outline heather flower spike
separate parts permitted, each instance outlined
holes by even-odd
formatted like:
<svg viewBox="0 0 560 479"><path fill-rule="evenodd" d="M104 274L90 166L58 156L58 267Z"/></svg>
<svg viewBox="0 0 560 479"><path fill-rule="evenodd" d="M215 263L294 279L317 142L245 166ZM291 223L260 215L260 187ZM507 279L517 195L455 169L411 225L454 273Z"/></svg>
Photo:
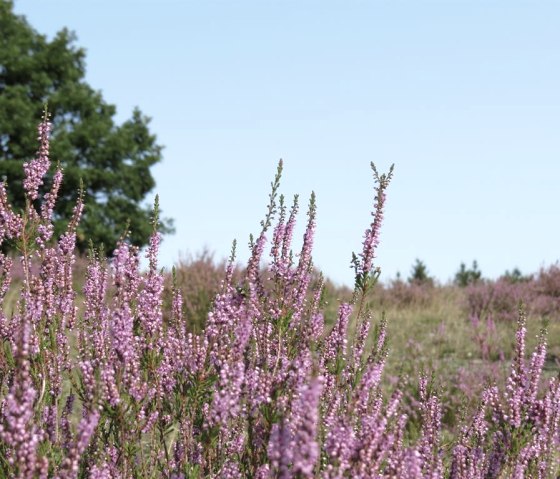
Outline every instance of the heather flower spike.
<svg viewBox="0 0 560 479"><path fill-rule="evenodd" d="M49 120L50 115L45 105L42 122L38 126L38 138L40 145L35 159L28 162L24 163L24 169L25 177L23 181L24 189L29 200L33 201L38 198L38 189L43 183L43 179L47 172L50 166L49 153L49 136L51 129L51 124Z"/></svg>
<svg viewBox="0 0 560 479"><path fill-rule="evenodd" d="M359 256L352 254L352 264L355 274L355 292L361 292L364 296L378 279L380 272L378 268L373 269L373 261L375 257L377 246L379 245L380 231L383 219L386 196L385 192L392 178L395 165L391 165L388 174L379 174L373 162L372 161L371 166L376 184L375 190L376 194L375 198L374 211L372 212L373 220L369 228L365 231L362 251Z"/></svg>
<svg viewBox="0 0 560 479"><path fill-rule="evenodd" d="M276 174L274 179L271 185L271 192L269 195L269 201L267 213L265 219L261 223L262 228L264 233L271 225L273 217L276 212L276 199L280 185L281 178L283 169L283 161L281 158L278 163Z"/></svg>

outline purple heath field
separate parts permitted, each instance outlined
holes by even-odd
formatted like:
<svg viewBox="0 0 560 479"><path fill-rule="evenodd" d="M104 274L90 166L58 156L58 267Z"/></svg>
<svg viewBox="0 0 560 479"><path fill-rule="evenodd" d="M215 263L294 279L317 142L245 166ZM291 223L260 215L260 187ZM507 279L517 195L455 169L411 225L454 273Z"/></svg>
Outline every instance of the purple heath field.
<svg viewBox="0 0 560 479"><path fill-rule="evenodd" d="M514 272L490 282L463 268L454 284L440 285L424 275L420 264L410 281L381 282L376 260L386 203L390 197L393 168L383 174L372 165L372 215L363 237L361 250L352 256L354 289L336 286L314 268L312 259L317 205L313 194L302 216L297 198L288 202L280 192L282 161L278 166L259 233L250 239L251 258L243 266L236 261L235 243L229 260L221 263L207 253L181 261L172 272L158 267L158 203L154 205L152 238L145 253L130 244L125 233L111 257L104 258L93 243L87 258L76 254L76 236L84 206L80 195L64 233L55 236L52 214L65 173L49 157L50 124L46 114L38 129L38 150L34 159L23 164L25 209L14 209L8 199L6 183L0 184L0 477L24 479L195 478L514 479L552 479L560 477L560 343L560 267L553 265L527 277ZM306 224L302 241L293 241L296 220ZM145 254L147 267L140 266Z"/></svg>

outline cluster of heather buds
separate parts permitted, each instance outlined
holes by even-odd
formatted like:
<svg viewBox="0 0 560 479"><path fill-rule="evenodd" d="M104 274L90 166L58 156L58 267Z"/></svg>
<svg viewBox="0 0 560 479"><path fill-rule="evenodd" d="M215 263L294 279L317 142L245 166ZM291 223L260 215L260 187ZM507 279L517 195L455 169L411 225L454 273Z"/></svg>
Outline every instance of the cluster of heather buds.
<svg viewBox="0 0 560 479"><path fill-rule="evenodd" d="M412 428L410 414L404 403L406 380L388 392L382 382L388 352L384 318L374 329L367 296L379 273L374 264L391 170L386 176L375 172L376 192L372 223L366 231L361 254L353 256L357 287L351 303L341 303L335 325L326 325L321 309L322 280L312 280L312 251L316 222L315 195L311 196L307 223L300 252L293 253L293 236L298 208L297 196L288 215L282 195L277 206L282 163L273 182L268 210L259 235L250 243L251 255L243 277L233 279L233 253L203 330L196 332L183 312L183 297L174 286L169 311L164 304L164 277L157 264L160 237L157 228L157 202L153 232L146 255L149 265L144 273L140 267L140 251L123 239L108 263L92 251L80 296L74 287L75 237L83 206L80 198L66 231L57 239L53 237L52 218L63 170L56 169L49 192L41 197L40 189L49 168L49 125L46 116L40 127L40 147L36 159L25 164L26 210L14 213L7 199L5 186L0 184L0 246L24 241L19 259L0 252L0 413L0 476L27 479L38 477L106 479L142 477L191 478L369 478L452 479L493 478L556 478L560 472L560 382L554 379L545 384L542 373L547 351L544 331L530 360L525 359L525 319L521 313L517 331L515 354L504 392L490 384L485 390L473 415L465 418L455 439L443 438L442 423L444 405L425 375L420 378L417 398L418 428ZM20 284L10 285L13 261L22 263L25 277ZM16 304L7 309L6 293L10 287L21 287ZM269 229L271 233L270 266L263 269Z"/></svg>
<svg viewBox="0 0 560 479"><path fill-rule="evenodd" d="M45 109L43 120L38 127L38 138L40 145L37 153L37 157L29 162L23 164L25 176L23 183L24 188L27 195L30 200L36 200L39 195L39 188L43 183L43 179L50 167L49 152L49 136L51 129L51 124L48 120L48 113Z"/></svg>

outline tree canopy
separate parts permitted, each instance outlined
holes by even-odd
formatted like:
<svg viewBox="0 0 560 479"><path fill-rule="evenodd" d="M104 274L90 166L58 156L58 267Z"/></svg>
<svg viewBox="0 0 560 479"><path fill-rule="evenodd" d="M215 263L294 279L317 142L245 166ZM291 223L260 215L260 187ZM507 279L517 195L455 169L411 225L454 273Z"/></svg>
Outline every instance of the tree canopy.
<svg viewBox="0 0 560 479"><path fill-rule="evenodd" d="M75 45L76 36L67 29L61 30L50 40L30 26L25 17L14 14L12 1L0 0L0 180L7 179L9 198L16 207L24 207L22 163L34 157L38 147L36 126L46 103L51 114L52 128L50 156L52 162L60 164L64 171L64 180L60 190L55 219L56 233L61 232L71 215L78 193L80 178L83 182L86 207L78 235L78 248L84 251L91 240L98 248L103 244L106 254L111 252L128 225L130 242L138 246L146 245L151 231L151 205L144 204L147 195L156 186L150 168L162 160L162 147L148 128L149 120L137 107L133 112L131 118L119 125L115 124L116 107L104 101L100 92L93 89L85 80L85 50ZM172 232L172 220L165 219L160 222L160 232L167 233Z"/></svg>

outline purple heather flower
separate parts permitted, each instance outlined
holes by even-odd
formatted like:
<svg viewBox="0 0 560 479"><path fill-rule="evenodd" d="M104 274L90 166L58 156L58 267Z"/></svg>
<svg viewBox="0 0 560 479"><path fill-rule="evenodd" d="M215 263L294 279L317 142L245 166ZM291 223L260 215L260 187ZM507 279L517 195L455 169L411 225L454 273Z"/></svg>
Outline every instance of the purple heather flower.
<svg viewBox="0 0 560 479"><path fill-rule="evenodd" d="M241 412L241 403L240 399L242 390L242 385L245 378L245 368L243 362L239 361L232 364L226 362L221 366L220 377L215 390L211 409L207 418L210 425L219 424L225 427L229 420L233 418Z"/></svg>
<svg viewBox="0 0 560 479"><path fill-rule="evenodd" d="M521 313L518 322L518 328L516 334L516 339L515 352L511 372L507 380L506 391L506 396L509 406L508 419L511 424L516 427L520 427L522 419L522 408L528 380L525 365L525 338L526 334L525 317Z"/></svg>
<svg viewBox="0 0 560 479"><path fill-rule="evenodd" d="M113 475L110 467L107 463L103 463L101 466L95 465L91 468L89 474L88 479L114 479L116 475Z"/></svg>
<svg viewBox="0 0 560 479"><path fill-rule="evenodd" d="M286 210L284 203L284 197L280 196L280 212L278 222L274 228L270 255L272 259L270 268L273 274L278 277L281 277L281 255L282 245L286 230L285 218Z"/></svg>
<svg viewBox="0 0 560 479"><path fill-rule="evenodd" d="M24 167L25 177L23 183L26 193L31 200L36 200L38 197L38 189L43 183L43 178L46 174L50 166L49 155L49 135L51 128L51 124L47 119L46 114L43 120L38 127L38 139L40 143L39 149L37 153L37 157L32 161L24 163Z"/></svg>
<svg viewBox="0 0 560 479"><path fill-rule="evenodd" d="M545 363L547 346L546 337L544 332L540 335L538 344L535 351L532 354L528 371L530 380L527 386L527 390L524 402L530 406L534 404L538 393L538 388L544 364Z"/></svg>
<svg viewBox="0 0 560 479"><path fill-rule="evenodd" d="M361 263L357 267L357 274L363 277L369 274L372 269L376 251L379 244L380 231L383 219L386 196L385 191L389 184L392 177L393 168L392 166L388 174L379 175L373 163L371 165L374 173L374 177L377 184L375 188L376 192L374 210L372 213L373 220L369 228L365 231L362 252L360 253Z"/></svg>
<svg viewBox="0 0 560 479"><path fill-rule="evenodd" d="M146 256L149 260L150 267L147 277L143 280L144 286L138 298L138 316L146 335L144 339L149 349L155 348L159 345L149 340L155 336L161 334L163 315L162 311L163 297L163 276L157 270L157 256L159 247L160 237L159 233L155 233L151 236L149 248Z"/></svg>
<svg viewBox="0 0 560 479"><path fill-rule="evenodd" d="M304 236L302 248L299 257L299 261L293 276L293 284L291 304L293 311L290 326L292 328L299 327L302 316L304 312L305 304L309 286L311 280L312 260L312 252L316 223L316 215L315 194L312 192L308 214L309 218Z"/></svg>
<svg viewBox="0 0 560 479"><path fill-rule="evenodd" d="M329 477L336 478L344 477L345 472L351 468L351 461L357 448L357 438L353 427L345 422L344 418L338 418L337 424L329 428L325 442L325 450L337 465L336 467L331 465L329 472Z"/></svg>
<svg viewBox="0 0 560 479"><path fill-rule="evenodd" d="M383 212L386 196L384 192L378 190L378 194L375 199L376 200L375 207L374 220L370 227L366 231L364 235L363 250L361 254L362 259L361 268L361 272L369 272L372 268L373 259L375 258L375 252L379 244L379 239L380 229L383 218Z"/></svg>
<svg viewBox="0 0 560 479"><path fill-rule="evenodd" d="M0 185L0 245L4 240L6 238L11 239L19 237L21 234L23 226L23 221L21 217L13 212L12 208L8 201L5 183L3 181Z"/></svg>
<svg viewBox="0 0 560 479"><path fill-rule="evenodd" d="M290 468L294 452L293 450L291 434L283 419L280 423L276 423L272 426L270 436L268 447L268 457L270 462L271 468L278 473L274 476L280 479L291 479L292 476Z"/></svg>
<svg viewBox="0 0 560 479"><path fill-rule="evenodd" d="M346 354L347 338L347 331L350 317L352 310L352 306L347 303L342 303L339 308L338 319L326 340L322 360L324 364L334 361L340 356L344 358Z"/></svg>
<svg viewBox="0 0 560 479"><path fill-rule="evenodd" d="M37 449L44 436L43 431L35 424L34 415L34 404L37 394L32 382L29 363L31 326L25 320L19 327L17 342L14 346L14 356L17 366L14 380L4 400L0 429L0 440L5 446L8 456L8 463L19 473L15 477L23 479L33 477L41 471L44 466L43 461L37 456Z"/></svg>
<svg viewBox="0 0 560 479"><path fill-rule="evenodd" d="M450 479L486 479L487 475L486 458L484 452L478 447L472 448L462 444L459 444L454 447L452 455L453 457L450 474L449 475Z"/></svg>
<svg viewBox="0 0 560 479"><path fill-rule="evenodd" d="M380 385L383 371L386 362L383 359L381 362L369 364L366 369L355 392L356 394L355 403L359 418L365 416L369 410L370 412L374 401L378 395Z"/></svg>
<svg viewBox="0 0 560 479"><path fill-rule="evenodd" d="M258 468L255 474L255 479L268 479L270 476L270 468L269 464L263 464L258 467Z"/></svg>
<svg viewBox="0 0 560 479"><path fill-rule="evenodd" d="M80 460L95 432L99 419L99 413L95 411L85 415L78 425L78 429L74 444L70 448L66 457L60 467L57 479L74 479L78 477Z"/></svg>
<svg viewBox="0 0 560 479"><path fill-rule="evenodd" d="M106 365L101 368L101 372L100 374L102 385L102 395L103 399L109 403L113 407L117 406L121 401L119 390L116 383L114 370L111 365Z"/></svg>
<svg viewBox="0 0 560 479"><path fill-rule="evenodd" d="M352 365L354 374L360 367L362 362L362 358L365 348L366 343L369 333L372 316L368 315L360 323L358 328L358 332L355 343L352 349L353 358Z"/></svg>
<svg viewBox="0 0 560 479"><path fill-rule="evenodd" d="M49 222L52 220L55 205L58 195L59 190L62 183L63 177L63 173L61 167L57 168L53 177L53 180L50 192L46 193L44 196L44 200L41 206L41 217L44 221ZM42 238L47 242L50 238L50 237L46 238Z"/></svg>
<svg viewBox="0 0 560 479"><path fill-rule="evenodd" d="M146 434L150 432L153 428L159 416L159 411L156 410L151 412L147 419L145 419L145 422L141 430L143 432L142 433Z"/></svg>
<svg viewBox="0 0 560 479"><path fill-rule="evenodd" d="M297 194L294 198L289 217L285 227L282 242L281 255L278 267L278 273L281 278L287 278L289 274L289 270L292 262L291 255L291 247L296 220L299 209L298 198Z"/></svg>
<svg viewBox="0 0 560 479"><path fill-rule="evenodd" d="M69 394L67 398L66 403L63 410L60 421L60 428L63 442L62 443L63 447L68 450L70 447L70 443L72 439L72 434L70 426L70 420L69 416L71 415L73 409L75 398L75 394Z"/></svg>
<svg viewBox="0 0 560 479"><path fill-rule="evenodd" d="M313 378L308 384L303 384L298 388L297 395L293 405L289 422L292 429L293 441L293 472L307 478L315 477L313 472L319 458L320 448L317 440L319 417L319 402L321 395L322 386L321 377Z"/></svg>
<svg viewBox="0 0 560 479"><path fill-rule="evenodd" d="M443 473L443 466L440 451L440 441L441 419L442 415L440 401L435 395L428 398L424 396L422 408L423 408L423 418L421 436L418 448L423 460L423 470L427 477L441 478Z"/></svg>

